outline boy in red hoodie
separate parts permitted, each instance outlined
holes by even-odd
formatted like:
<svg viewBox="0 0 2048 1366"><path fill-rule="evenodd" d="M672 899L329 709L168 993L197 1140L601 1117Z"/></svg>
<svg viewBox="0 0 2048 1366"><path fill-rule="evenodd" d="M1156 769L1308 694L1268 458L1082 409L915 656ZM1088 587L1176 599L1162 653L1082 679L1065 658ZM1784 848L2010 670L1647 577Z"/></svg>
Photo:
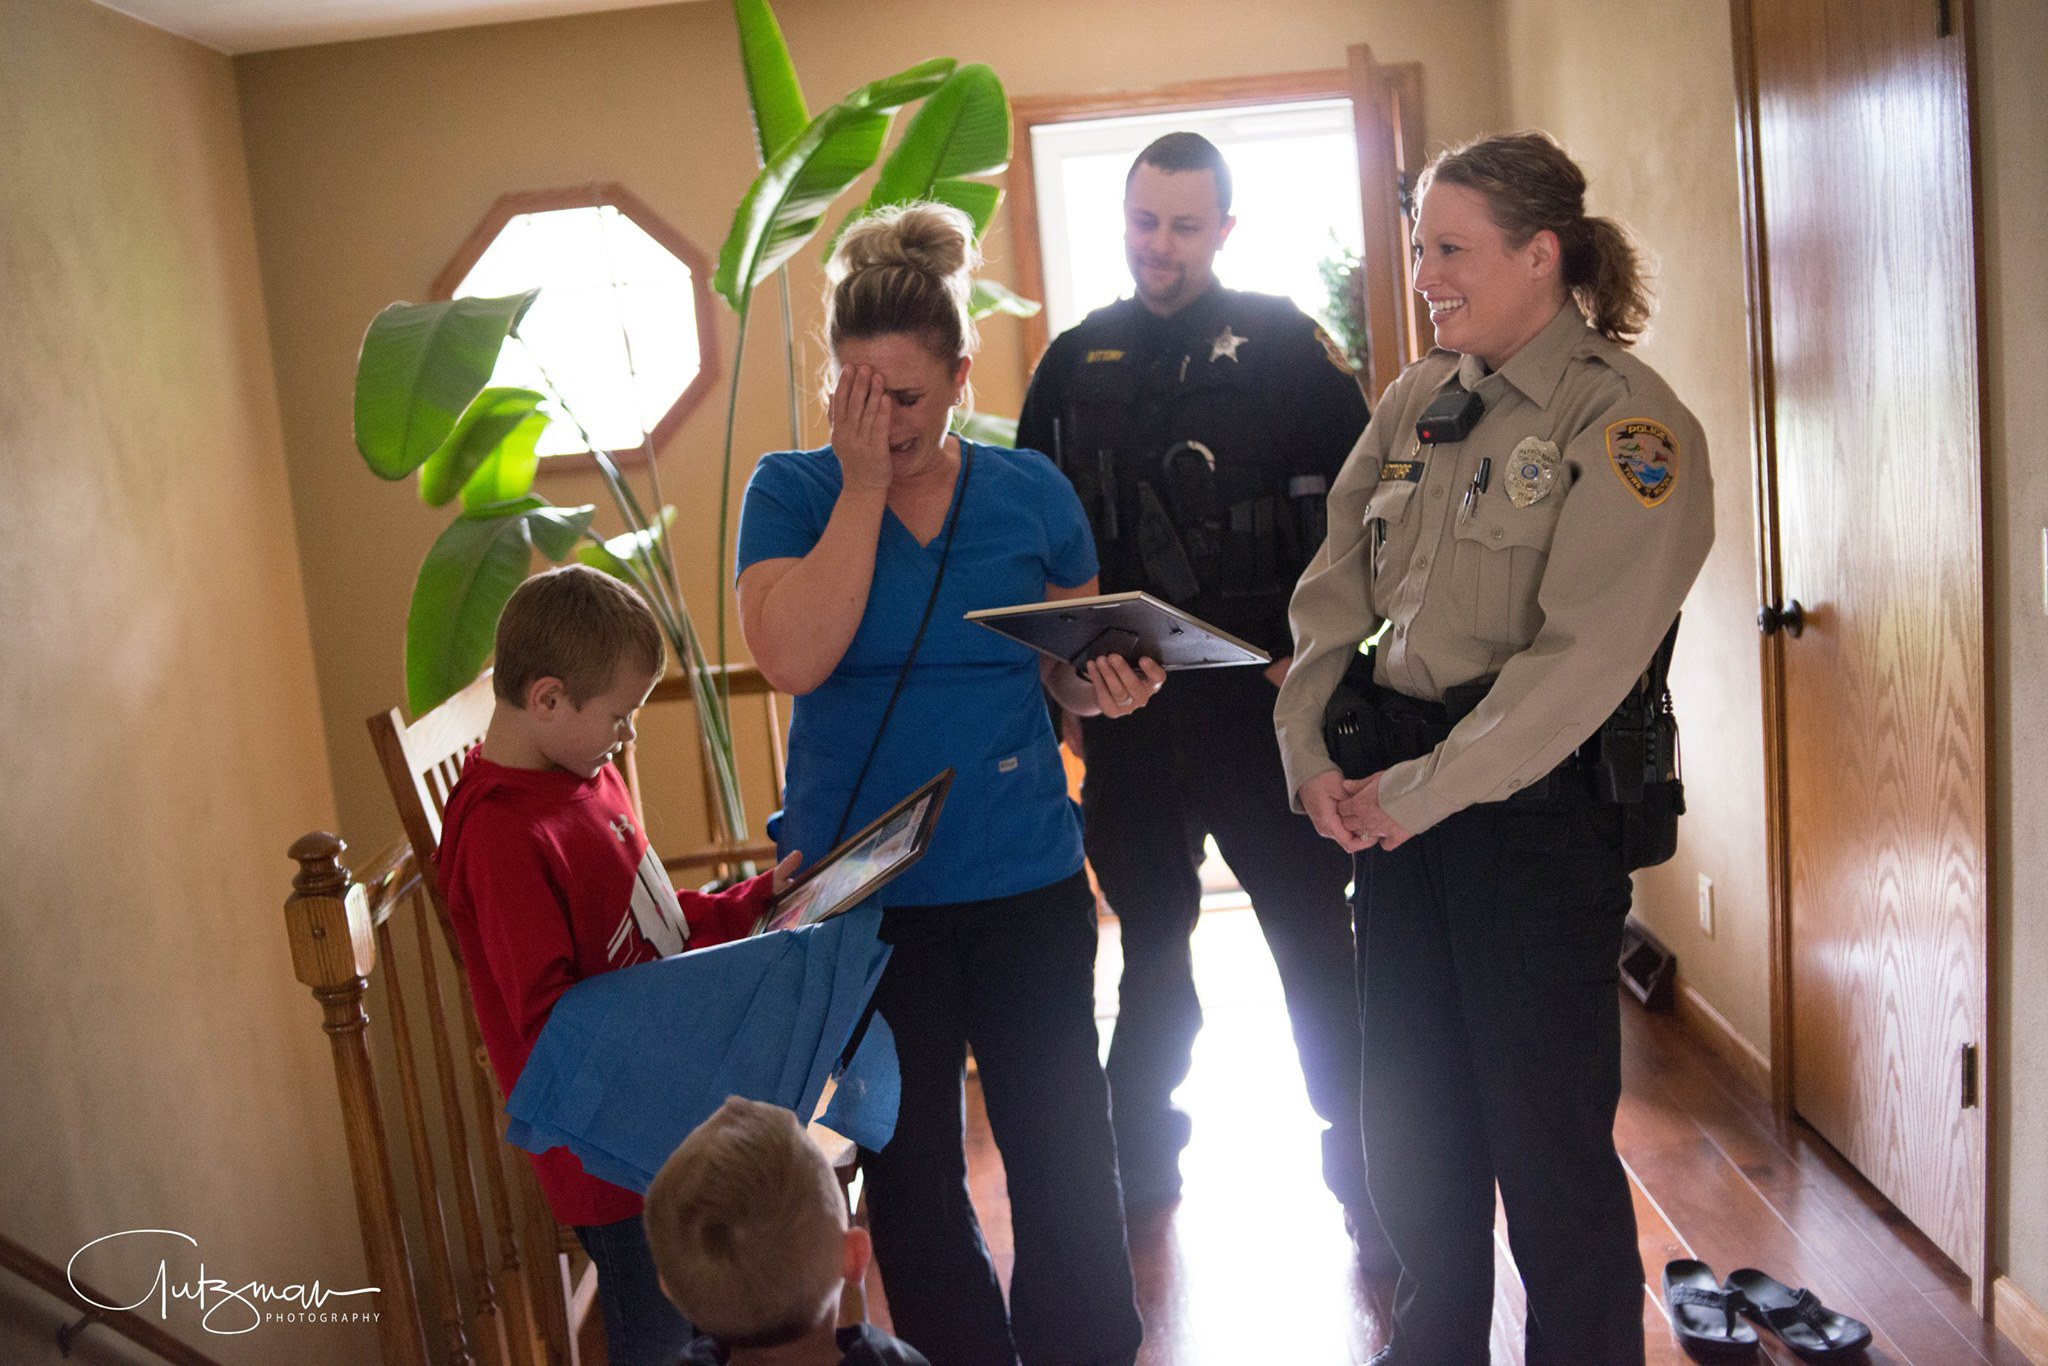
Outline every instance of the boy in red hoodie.
<svg viewBox="0 0 2048 1366"><path fill-rule="evenodd" d="M796 854L773 870L715 895L676 892L635 818L629 793L610 759L635 735L634 716L663 672L665 657L659 622L633 589L596 570L574 565L530 578L511 596L496 633L493 717L448 800L437 864L439 882L460 946L483 1039L503 1092L509 1096L557 999L584 978L744 936L796 864ZM692 1331L661 1293L642 1225L640 1195L590 1176L567 1149L557 1148L531 1158L542 1190L558 1222L571 1226L596 1265L610 1360L616 1366L674 1362Z"/></svg>

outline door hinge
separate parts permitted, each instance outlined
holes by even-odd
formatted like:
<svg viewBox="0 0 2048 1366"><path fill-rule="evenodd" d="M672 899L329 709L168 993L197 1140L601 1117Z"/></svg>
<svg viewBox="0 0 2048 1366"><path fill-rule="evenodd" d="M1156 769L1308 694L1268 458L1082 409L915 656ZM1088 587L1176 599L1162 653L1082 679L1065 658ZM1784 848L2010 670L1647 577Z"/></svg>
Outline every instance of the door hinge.
<svg viewBox="0 0 2048 1366"><path fill-rule="evenodd" d="M1960 1109L1974 1109L1979 1103L1979 1051L1976 1043L1965 1043L1960 1049Z"/></svg>

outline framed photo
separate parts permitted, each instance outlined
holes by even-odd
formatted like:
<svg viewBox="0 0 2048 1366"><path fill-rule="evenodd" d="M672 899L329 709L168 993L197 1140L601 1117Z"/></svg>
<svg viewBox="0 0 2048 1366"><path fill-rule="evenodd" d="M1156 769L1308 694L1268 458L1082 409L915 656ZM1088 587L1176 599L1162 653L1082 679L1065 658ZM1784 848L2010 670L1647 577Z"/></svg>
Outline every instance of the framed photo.
<svg viewBox="0 0 2048 1366"><path fill-rule="evenodd" d="M909 794L817 862L801 870L784 891L772 899L752 933L805 927L852 909L917 861L925 852L955 771L950 767Z"/></svg>
<svg viewBox="0 0 2048 1366"><path fill-rule="evenodd" d="M1166 671L1271 663L1271 657L1264 651L1144 592L1127 592L966 612L965 619L1010 637L1081 671L1095 656L1115 652L1135 664L1138 657L1155 659Z"/></svg>

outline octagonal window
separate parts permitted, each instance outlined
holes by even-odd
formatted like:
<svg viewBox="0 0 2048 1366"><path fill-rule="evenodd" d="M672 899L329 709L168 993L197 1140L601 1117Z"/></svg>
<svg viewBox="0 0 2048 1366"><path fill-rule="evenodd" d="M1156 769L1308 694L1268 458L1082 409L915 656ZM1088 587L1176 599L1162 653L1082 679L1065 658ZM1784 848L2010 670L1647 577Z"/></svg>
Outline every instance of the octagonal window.
<svg viewBox="0 0 2048 1366"><path fill-rule="evenodd" d="M651 441L657 450L710 388L717 368L708 289L710 266L703 254L620 186L584 186L573 190L528 192L501 197L443 273L437 297L503 296L539 286L542 291L500 359L491 383L532 388L562 400L538 448L543 457L587 453L577 422L608 452L634 452Z"/></svg>

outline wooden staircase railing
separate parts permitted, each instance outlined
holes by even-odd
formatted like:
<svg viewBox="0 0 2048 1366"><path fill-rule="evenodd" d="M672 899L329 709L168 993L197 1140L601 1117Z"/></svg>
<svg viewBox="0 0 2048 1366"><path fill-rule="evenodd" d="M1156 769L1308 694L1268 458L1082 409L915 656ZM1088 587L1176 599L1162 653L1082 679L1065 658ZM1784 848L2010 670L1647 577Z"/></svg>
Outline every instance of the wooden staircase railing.
<svg viewBox="0 0 2048 1366"><path fill-rule="evenodd" d="M105 1309L111 1301L106 1293L88 1284L78 1283L69 1274L13 1240L0 1235L0 1268L10 1271L80 1312L81 1318L56 1330L55 1340L61 1354L68 1357L80 1333L98 1323L175 1366L221 1366L214 1358L204 1355L146 1319Z"/></svg>
<svg viewBox="0 0 2048 1366"><path fill-rule="evenodd" d="M434 915L410 845L402 842L370 862L360 881L340 862L346 846L337 836L316 832L294 843L290 854L301 865L285 913L295 972L322 1005L341 1101L345 1136L369 1273L379 1292L377 1327L385 1366L423 1366L429 1360L493 1366L575 1366L580 1357L572 1308L587 1308L595 1286L574 1284L561 1238L525 1162L506 1154L501 1106L458 971L452 1007L444 985ZM426 1260L424 1280L416 1267L393 1173L393 1152L370 1039L371 1015L365 1004L374 982L381 985L380 1020L386 1024ZM450 1204L461 1235L459 1264L446 1222ZM413 944L401 963L402 921L410 919ZM424 1081L418 1055L424 1050L432 1064L433 1088ZM429 1357L429 1334L441 1350Z"/></svg>

